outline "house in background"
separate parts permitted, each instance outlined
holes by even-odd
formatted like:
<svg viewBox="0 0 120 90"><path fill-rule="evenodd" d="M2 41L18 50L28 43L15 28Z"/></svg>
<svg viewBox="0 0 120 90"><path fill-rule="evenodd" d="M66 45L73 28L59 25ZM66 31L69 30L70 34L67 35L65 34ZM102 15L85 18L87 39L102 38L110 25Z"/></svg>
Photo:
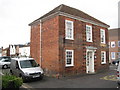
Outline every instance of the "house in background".
<svg viewBox="0 0 120 90"><path fill-rule="evenodd" d="M8 45L10 46L2 50L2 56L7 56L16 57L20 56L18 57L30 57L30 43L26 43L28 44L20 44L12 45Z"/></svg>
<svg viewBox="0 0 120 90"><path fill-rule="evenodd" d="M13 57L17 56L18 50L16 45L11 45L10 43L9 47L3 48L2 51L2 56L9 56Z"/></svg>
<svg viewBox="0 0 120 90"><path fill-rule="evenodd" d="M30 45L24 45L23 47L19 47L19 56L22 57L30 57Z"/></svg>
<svg viewBox="0 0 120 90"><path fill-rule="evenodd" d="M16 50L17 52L16 47L15 45L9 45L8 47L4 48L2 48L2 56L9 56L13 57L16 56Z"/></svg>
<svg viewBox="0 0 120 90"><path fill-rule="evenodd" d="M10 52L8 46L7 48L3 48L2 51L2 56L10 56Z"/></svg>
<svg viewBox="0 0 120 90"><path fill-rule="evenodd" d="M79 10L62 4L38 19L29 24L31 27L31 38L30 51L31 57L33 57L41 66L44 70L46 75L56 75L63 76L81 74L91 74L103 71L108 69L109 65L109 58L108 37L108 29L109 25L106 24L83 12Z"/></svg>
<svg viewBox="0 0 120 90"><path fill-rule="evenodd" d="M109 32L109 59L110 63L115 60L115 59L120 58L120 28L116 28L114 29L110 29Z"/></svg>
<svg viewBox="0 0 120 90"><path fill-rule="evenodd" d="M16 45L9 45L9 50L10 54L9 52L10 55L8 56L15 57L17 55L18 51L16 50L18 50Z"/></svg>

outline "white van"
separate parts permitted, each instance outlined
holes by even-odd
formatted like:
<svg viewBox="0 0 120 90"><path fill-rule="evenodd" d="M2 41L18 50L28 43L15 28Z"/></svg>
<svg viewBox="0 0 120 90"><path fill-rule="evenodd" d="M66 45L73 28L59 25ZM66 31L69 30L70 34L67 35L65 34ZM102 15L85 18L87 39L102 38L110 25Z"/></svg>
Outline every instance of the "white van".
<svg viewBox="0 0 120 90"><path fill-rule="evenodd" d="M44 75L43 70L39 65L40 64L37 64L35 60L32 58L13 58L11 61L10 69L10 73L16 76L18 76L22 78L23 80L23 82L25 82L31 79L38 78L42 79Z"/></svg>

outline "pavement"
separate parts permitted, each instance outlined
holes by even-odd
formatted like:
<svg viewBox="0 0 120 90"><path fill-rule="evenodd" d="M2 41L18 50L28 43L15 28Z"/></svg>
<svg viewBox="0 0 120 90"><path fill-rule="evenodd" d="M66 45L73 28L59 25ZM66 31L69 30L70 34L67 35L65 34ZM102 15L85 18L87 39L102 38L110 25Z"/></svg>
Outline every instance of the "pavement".
<svg viewBox="0 0 120 90"><path fill-rule="evenodd" d="M117 84L116 81L117 81L116 76L116 66L112 65L111 64L110 69L109 71L96 74L92 75L79 76L65 77L60 79L49 77L44 77L43 80L39 80L28 82L23 84L23 88L24 87L31 89L42 88L117 88Z"/></svg>
<svg viewBox="0 0 120 90"><path fill-rule="evenodd" d="M113 65L110 65L110 69L106 72L104 72L96 74L91 75L79 76L66 77L59 79L50 77L46 77L46 76L42 79L44 80L36 80L25 83L23 83L23 85L19 88L23 89L24 88L26 90L34 90L40 88L117 88L117 85L116 80L117 82L116 75L116 70L117 66ZM6 71L7 70L3 71L5 73ZM7 72L9 71L8 69Z"/></svg>

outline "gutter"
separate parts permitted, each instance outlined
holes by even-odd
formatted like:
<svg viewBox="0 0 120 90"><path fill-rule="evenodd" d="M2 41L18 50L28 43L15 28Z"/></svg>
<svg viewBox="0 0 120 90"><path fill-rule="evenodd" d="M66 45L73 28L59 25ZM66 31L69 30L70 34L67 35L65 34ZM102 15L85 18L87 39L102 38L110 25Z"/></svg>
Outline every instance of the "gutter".
<svg viewBox="0 0 120 90"><path fill-rule="evenodd" d="M110 26L106 24L107 25L105 25L101 23L96 22L91 20L85 19L81 17L69 14L64 12L59 11L57 12L56 12L52 14L42 18L40 18L36 20L29 24L30 27L32 24L36 24L40 22L38 21L44 21L52 17L59 15L67 17L81 21L93 24L94 25L100 26L105 28L109 28Z"/></svg>
<svg viewBox="0 0 120 90"><path fill-rule="evenodd" d="M41 34L42 27L42 23L40 18L40 65L42 68L42 35L41 37L42 33Z"/></svg>

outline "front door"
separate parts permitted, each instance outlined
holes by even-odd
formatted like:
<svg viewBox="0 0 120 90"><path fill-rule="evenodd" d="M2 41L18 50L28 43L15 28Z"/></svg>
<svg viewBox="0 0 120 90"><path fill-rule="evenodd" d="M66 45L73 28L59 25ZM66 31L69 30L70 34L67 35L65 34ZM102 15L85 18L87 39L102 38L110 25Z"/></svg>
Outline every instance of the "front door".
<svg viewBox="0 0 120 90"><path fill-rule="evenodd" d="M94 51L92 50L88 50L86 54L86 72L89 73L94 73Z"/></svg>

